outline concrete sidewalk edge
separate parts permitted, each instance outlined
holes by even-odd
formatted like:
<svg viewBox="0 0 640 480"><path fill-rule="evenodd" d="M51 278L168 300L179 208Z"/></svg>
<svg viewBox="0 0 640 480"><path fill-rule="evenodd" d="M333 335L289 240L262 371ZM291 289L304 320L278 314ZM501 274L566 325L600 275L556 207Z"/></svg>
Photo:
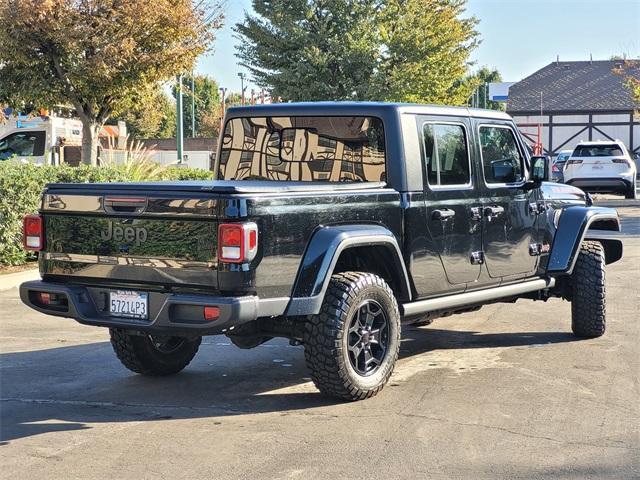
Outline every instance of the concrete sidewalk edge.
<svg viewBox="0 0 640 480"><path fill-rule="evenodd" d="M40 279L39 269L35 269L27 270L15 273L5 274L0 275L0 291L7 290L17 287L22 283L27 281Z"/></svg>

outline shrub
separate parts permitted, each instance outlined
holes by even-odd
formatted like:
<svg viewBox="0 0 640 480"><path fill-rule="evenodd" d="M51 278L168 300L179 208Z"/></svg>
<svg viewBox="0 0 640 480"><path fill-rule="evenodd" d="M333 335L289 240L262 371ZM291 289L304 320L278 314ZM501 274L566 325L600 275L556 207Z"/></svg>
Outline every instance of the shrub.
<svg viewBox="0 0 640 480"><path fill-rule="evenodd" d="M61 166L41 166L13 161L1 161L0 166L0 265L18 265L30 260L35 259L35 255L24 250L22 246L22 220L24 215L37 212L40 206L40 196L47 184L57 182L78 183L117 182L148 180L206 180L212 178L212 172L204 170L172 167L168 168L162 167L152 178L144 177L145 166L139 166L132 162L127 165L99 167L84 165L79 167Z"/></svg>

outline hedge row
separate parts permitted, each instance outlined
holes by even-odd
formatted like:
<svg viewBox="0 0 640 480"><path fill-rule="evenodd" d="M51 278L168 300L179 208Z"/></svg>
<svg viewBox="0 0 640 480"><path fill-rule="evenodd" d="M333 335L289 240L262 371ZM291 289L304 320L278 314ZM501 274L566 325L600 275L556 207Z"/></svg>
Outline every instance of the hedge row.
<svg viewBox="0 0 640 480"><path fill-rule="evenodd" d="M0 265L20 265L36 257L22 248L22 220L25 214L37 212L40 205L40 195L47 184L57 182L84 183L140 181L139 170L123 167L93 167L84 165L79 167L62 166L58 167L48 166L38 166L10 161L0 161ZM154 172L154 177L145 180L203 180L212 178L212 172L198 169L176 168L167 168Z"/></svg>

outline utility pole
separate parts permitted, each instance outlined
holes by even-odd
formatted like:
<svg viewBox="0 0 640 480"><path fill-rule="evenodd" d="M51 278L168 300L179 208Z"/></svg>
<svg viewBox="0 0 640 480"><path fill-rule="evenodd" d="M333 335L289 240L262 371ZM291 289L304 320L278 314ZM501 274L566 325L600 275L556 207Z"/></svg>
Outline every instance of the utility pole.
<svg viewBox="0 0 640 480"><path fill-rule="evenodd" d="M191 131L192 135L192 139L196 137L195 122L195 93L194 78L194 74L192 70L191 79L191 113L192 127Z"/></svg>
<svg viewBox="0 0 640 480"><path fill-rule="evenodd" d="M487 106L488 88L488 83L485 83L483 86L483 93L484 97L483 106L486 110Z"/></svg>
<svg viewBox="0 0 640 480"><path fill-rule="evenodd" d="M222 112L221 117L221 123L219 136L220 138L223 134L222 129L225 115L226 105L226 95L227 89L225 88L220 87L219 89L221 93L221 108Z"/></svg>
<svg viewBox="0 0 640 480"><path fill-rule="evenodd" d="M244 105L245 103L245 97L244 80L245 76L243 72L238 73L238 75L240 77L241 83L241 104Z"/></svg>
<svg viewBox="0 0 640 480"><path fill-rule="evenodd" d="M537 155L543 155L543 141L542 136L543 106L543 92L541 89L540 94L540 115L538 125L538 150Z"/></svg>
<svg viewBox="0 0 640 480"><path fill-rule="evenodd" d="M177 160L180 165L183 161L183 105L182 82L182 75L178 75L177 78L178 86L177 84L176 107L177 112L176 123L176 133L177 155Z"/></svg>

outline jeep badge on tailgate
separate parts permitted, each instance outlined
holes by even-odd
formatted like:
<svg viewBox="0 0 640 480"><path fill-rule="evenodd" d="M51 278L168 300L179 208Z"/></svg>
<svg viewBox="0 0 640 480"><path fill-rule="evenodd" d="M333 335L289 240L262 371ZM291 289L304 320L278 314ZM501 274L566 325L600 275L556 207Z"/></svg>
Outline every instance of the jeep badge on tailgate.
<svg viewBox="0 0 640 480"><path fill-rule="evenodd" d="M114 225L114 221L109 221L107 230L101 232L101 239L106 241L110 240L121 241L125 241L130 243L135 241L135 245L139 246L146 241L148 234L147 229L143 227L122 226Z"/></svg>

